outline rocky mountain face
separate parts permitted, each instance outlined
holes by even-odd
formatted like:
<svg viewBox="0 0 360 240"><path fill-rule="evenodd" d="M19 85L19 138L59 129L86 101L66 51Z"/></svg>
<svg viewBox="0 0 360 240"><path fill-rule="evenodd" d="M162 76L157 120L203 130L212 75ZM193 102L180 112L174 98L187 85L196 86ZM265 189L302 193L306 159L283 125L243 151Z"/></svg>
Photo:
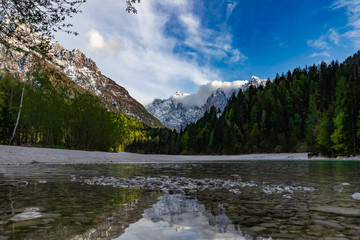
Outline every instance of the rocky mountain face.
<svg viewBox="0 0 360 240"><path fill-rule="evenodd" d="M54 44L50 54L52 58L51 60L43 61L41 64L55 68L65 75L83 89L99 97L105 104L109 110L122 113L142 122L149 126L156 127L161 127L163 126L160 121L150 114L141 104L131 97L126 89L120 86L115 82L101 73L95 62L91 59L86 57L78 48L71 51L62 47L58 42ZM32 69L32 65L38 62L39 57L32 54L26 54L7 50L3 47L0 52L0 70L14 74L24 79L27 73Z"/></svg>
<svg viewBox="0 0 360 240"><path fill-rule="evenodd" d="M221 88L219 88L214 91L207 97L206 102L201 106L195 105L186 105L177 99L187 96L179 91L172 96L168 99L156 99L152 102L146 106L146 109L154 116L158 119L165 125L169 127L178 131L185 128L188 124L193 123L200 119L204 114L207 111L213 106L214 106L218 109L220 113L224 110L230 97L234 94L236 95L240 90L245 91L251 86L258 87L266 84L266 80L259 79L258 77L253 76L244 84L241 87L232 89L226 91Z"/></svg>
<svg viewBox="0 0 360 240"><path fill-rule="evenodd" d="M133 98L130 95L126 89L119 85L111 79L103 75L94 61L84 55L79 49L70 50L63 48L58 42L54 44L53 63L72 80L81 87L105 100L108 105L115 107L118 111L144 123L150 126L157 127L163 126L162 125L159 120L154 117L138 102Z"/></svg>

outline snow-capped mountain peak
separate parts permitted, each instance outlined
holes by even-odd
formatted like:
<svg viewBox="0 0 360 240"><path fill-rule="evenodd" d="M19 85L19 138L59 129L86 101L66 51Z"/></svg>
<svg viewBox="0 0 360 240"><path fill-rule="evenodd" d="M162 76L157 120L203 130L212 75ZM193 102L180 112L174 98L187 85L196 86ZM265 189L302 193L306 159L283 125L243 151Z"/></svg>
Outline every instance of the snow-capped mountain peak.
<svg viewBox="0 0 360 240"><path fill-rule="evenodd" d="M261 85L265 85L266 81L255 76L251 76L250 80L244 81L224 82L214 81L199 87L196 93L192 94L185 94L180 91L178 91L168 99L160 100L162 99L156 99L145 107L150 113L161 121L165 125L178 131L185 128L190 122L195 122L203 116L205 112L209 110L213 105L222 112L225 108L228 100L233 94L237 94L240 90L245 91L251 86L258 87Z"/></svg>
<svg viewBox="0 0 360 240"><path fill-rule="evenodd" d="M255 76L252 76L249 81L248 84L253 86L258 87L264 83L264 80L262 80L259 78Z"/></svg>

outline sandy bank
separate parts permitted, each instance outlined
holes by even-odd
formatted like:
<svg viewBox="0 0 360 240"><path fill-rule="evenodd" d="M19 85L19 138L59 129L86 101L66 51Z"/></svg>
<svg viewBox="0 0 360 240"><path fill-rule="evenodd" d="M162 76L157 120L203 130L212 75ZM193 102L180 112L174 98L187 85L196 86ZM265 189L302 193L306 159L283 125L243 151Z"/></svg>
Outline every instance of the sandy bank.
<svg viewBox="0 0 360 240"><path fill-rule="evenodd" d="M40 163L57 164L99 163L141 163L164 162L180 162L223 161L252 160L309 160L307 154L308 153L291 153L269 154L230 155L213 156L203 155L149 155L128 153L122 152L116 153L89 151L69 150L42 148L11 146L0 145L0 164L24 164L31 163L35 161ZM360 160L360 156L350 158L344 158L347 160ZM316 160L323 160L323 158L316 158ZM336 160L341 159L345 159L343 158L337 158Z"/></svg>

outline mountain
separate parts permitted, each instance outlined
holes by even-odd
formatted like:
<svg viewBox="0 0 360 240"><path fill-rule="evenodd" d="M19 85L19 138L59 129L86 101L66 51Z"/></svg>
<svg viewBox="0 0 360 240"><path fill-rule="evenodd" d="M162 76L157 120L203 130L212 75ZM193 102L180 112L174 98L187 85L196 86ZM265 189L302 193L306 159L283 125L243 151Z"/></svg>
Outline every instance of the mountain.
<svg viewBox="0 0 360 240"><path fill-rule="evenodd" d="M177 92L168 99L156 99L145 107L152 115L158 119L165 125L178 131L185 128L188 124L193 123L200 119L204 114L207 111L214 105L221 113L224 109L229 99L233 94L237 94L239 90L245 91L251 86L258 87L266 84L266 80L262 80L257 77L253 76L247 81L236 81L232 83L224 82L226 83L216 82L212 82L206 85L200 86L198 92L194 94L185 94L180 91Z"/></svg>
<svg viewBox="0 0 360 240"><path fill-rule="evenodd" d="M131 97L127 90L111 79L102 74L95 62L91 59L86 57L79 49L69 50L61 46L57 41L50 51L51 60L45 60L35 54L26 54L10 50L2 47L0 51L0 70L14 74L26 81L26 75L35 64L40 64L44 68L49 68L67 76L68 79L75 83L81 91L87 91L100 98L107 108L111 111L125 114L151 127L163 127L159 120L152 116L141 104Z"/></svg>

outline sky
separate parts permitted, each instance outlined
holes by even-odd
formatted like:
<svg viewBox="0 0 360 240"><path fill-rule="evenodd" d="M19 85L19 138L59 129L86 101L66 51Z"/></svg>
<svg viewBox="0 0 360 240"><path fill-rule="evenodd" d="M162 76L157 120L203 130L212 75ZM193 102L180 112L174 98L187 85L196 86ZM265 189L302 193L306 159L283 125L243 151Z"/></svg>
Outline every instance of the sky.
<svg viewBox="0 0 360 240"><path fill-rule="evenodd" d="M147 104L156 98L166 99L179 90L186 93L195 93L200 86L216 81L221 82L230 82L249 79L254 75L262 79L274 79L277 73L281 74L298 67L336 60L341 62L356 52L360 47L360 0L196 0L141 0L140 4L136 4L137 14L126 13L126 0L90 0L79 7L83 11L69 20L73 25L72 30L79 32L78 36L61 33L55 34L55 39L68 49L78 48L96 62L102 73L126 88L133 97L143 104Z"/></svg>

